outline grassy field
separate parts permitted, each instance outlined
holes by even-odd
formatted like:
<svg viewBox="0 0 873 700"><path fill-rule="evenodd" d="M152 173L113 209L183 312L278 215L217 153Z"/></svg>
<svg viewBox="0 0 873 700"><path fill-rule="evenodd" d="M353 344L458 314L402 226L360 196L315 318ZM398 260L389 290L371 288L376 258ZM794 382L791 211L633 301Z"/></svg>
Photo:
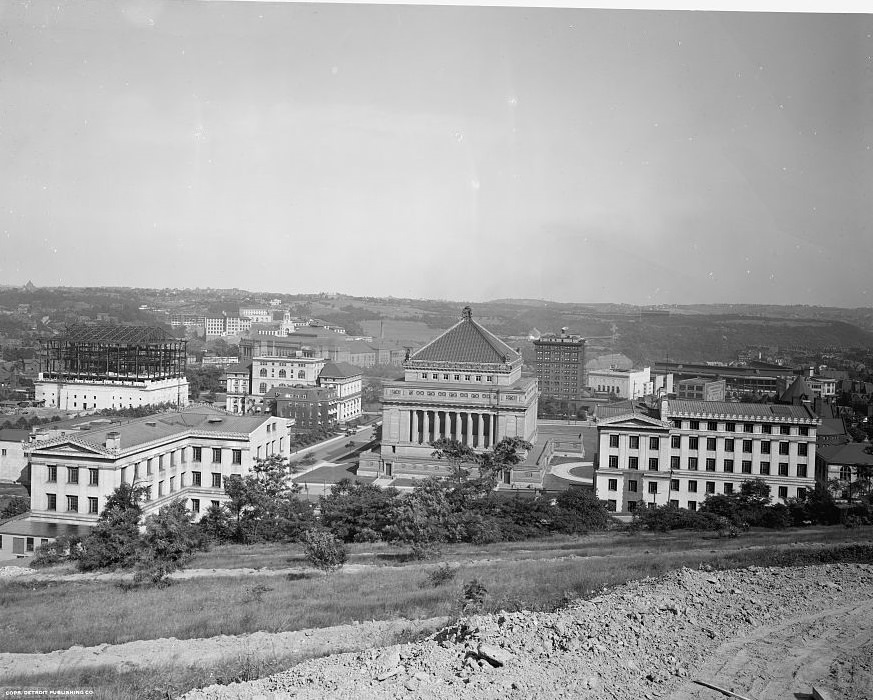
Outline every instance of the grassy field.
<svg viewBox="0 0 873 700"><path fill-rule="evenodd" d="M458 568L454 581L434 589L425 579L436 563L425 565L385 558L390 564L334 575L202 578L178 581L166 589L126 589L110 582L5 582L0 585L0 652L44 652L76 645L116 644L134 640L165 637L190 638L240 634L261 630L275 632L337 625L359 620L448 616L456 612L462 581L479 578L489 591L488 609L549 609L568 596L586 596L605 587L683 567L696 567L705 562L718 568L770 563L781 552L791 551L807 542L873 541L873 528L848 529L838 527L754 533L735 539L704 539L700 533L627 535L616 533L573 538L561 538L477 547L461 545L447 549L441 560ZM263 548L251 560L288 567L288 559L303 565L300 552L286 547L280 555ZM397 549L359 544L353 559L375 563L378 557L398 557ZM195 564L202 567L211 556L214 568L232 561L236 548L221 548L202 556ZM269 590L258 594L256 586L266 586Z"/></svg>

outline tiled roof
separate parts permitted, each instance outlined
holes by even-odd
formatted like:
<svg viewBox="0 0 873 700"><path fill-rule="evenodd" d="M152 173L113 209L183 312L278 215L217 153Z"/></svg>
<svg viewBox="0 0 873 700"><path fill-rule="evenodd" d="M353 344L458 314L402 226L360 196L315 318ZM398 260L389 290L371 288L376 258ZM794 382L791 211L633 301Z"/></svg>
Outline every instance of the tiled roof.
<svg viewBox="0 0 873 700"><path fill-rule="evenodd" d="M19 442L26 441L29 437L30 433L30 429L13 429L0 429L0 441L11 442Z"/></svg>
<svg viewBox="0 0 873 700"><path fill-rule="evenodd" d="M813 398L813 393L802 376L798 376L786 390L782 394L779 399L782 402L790 402L795 399L809 398Z"/></svg>
<svg viewBox="0 0 873 700"><path fill-rule="evenodd" d="M677 416L728 416L740 419L747 418L751 419L777 421L784 420L796 420L819 421L818 417L806 406L747 403L739 403L716 401L670 400L668 404L668 414L670 418Z"/></svg>
<svg viewBox="0 0 873 700"><path fill-rule="evenodd" d="M829 463L846 464L863 464L868 465L873 464L873 454L866 451L871 448L870 443L851 442L846 444L836 445L826 445L817 447L817 455L825 461Z"/></svg>
<svg viewBox="0 0 873 700"><path fill-rule="evenodd" d="M362 370L358 367L345 362L327 362L319 374L319 377L330 378L346 378L362 375Z"/></svg>
<svg viewBox="0 0 873 700"><path fill-rule="evenodd" d="M518 353L479 324L473 320L469 307L465 307L463 319L410 356L411 361L489 364L503 364L510 363L520 358Z"/></svg>

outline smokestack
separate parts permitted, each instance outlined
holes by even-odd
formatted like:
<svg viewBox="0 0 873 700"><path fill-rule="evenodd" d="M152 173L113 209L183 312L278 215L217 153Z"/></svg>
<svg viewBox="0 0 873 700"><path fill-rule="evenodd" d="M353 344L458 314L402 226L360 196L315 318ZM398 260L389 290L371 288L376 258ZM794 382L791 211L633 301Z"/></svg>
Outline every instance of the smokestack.
<svg viewBox="0 0 873 700"><path fill-rule="evenodd" d="M111 431L106 435L105 448L113 450L120 450L121 446L120 437L120 433L116 431Z"/></svg>

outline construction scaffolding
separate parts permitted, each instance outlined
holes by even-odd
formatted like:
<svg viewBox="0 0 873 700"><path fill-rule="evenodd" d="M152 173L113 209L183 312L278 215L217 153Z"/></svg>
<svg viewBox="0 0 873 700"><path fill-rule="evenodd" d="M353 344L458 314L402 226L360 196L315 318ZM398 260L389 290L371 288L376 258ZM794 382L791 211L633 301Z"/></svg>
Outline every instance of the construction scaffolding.
<svg viewBox="0 0 873 700"><path fill-rule="evenodd" d="M173 337L160 328L143 326L84 324L72 325L62 336L41 341L40 366L43 380L63 382L68 381L103 382L159 380L185 377L187 357L187 342Z"/></svg>

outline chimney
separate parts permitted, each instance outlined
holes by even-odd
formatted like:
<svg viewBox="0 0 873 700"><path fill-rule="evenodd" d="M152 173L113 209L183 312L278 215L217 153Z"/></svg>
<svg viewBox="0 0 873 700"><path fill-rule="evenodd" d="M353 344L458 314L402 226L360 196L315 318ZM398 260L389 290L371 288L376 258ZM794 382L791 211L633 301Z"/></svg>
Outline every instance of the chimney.
<svg viewBox="0 0 873 700"><path fill-rule="evenodd" d="M660 407L660 420L664 421L668 420L668 409L669 403L666 394L661 396Z"/></svg>
<svg viewBox="0 0 873 700"><path fill-rule="evenodd" d="M107 433L105 444L105 448L113 450L120 450L121 446L120 433L116 431L111 431Z"/></svg>

